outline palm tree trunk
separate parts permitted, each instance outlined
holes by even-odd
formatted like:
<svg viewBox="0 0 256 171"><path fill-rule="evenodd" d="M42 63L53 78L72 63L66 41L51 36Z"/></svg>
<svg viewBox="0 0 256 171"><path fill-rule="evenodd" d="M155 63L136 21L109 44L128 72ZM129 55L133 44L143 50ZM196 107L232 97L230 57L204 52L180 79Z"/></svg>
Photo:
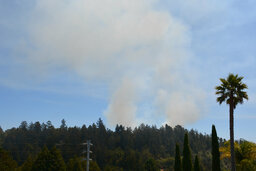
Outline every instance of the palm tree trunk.
<svg viewBox="0 0 256 171"><path fill-rule="evenodd" d="M234 146L234 112L233 97L231 97L230 110L230 144L231 160L231 171L236 171L235 162Z"/></svg>

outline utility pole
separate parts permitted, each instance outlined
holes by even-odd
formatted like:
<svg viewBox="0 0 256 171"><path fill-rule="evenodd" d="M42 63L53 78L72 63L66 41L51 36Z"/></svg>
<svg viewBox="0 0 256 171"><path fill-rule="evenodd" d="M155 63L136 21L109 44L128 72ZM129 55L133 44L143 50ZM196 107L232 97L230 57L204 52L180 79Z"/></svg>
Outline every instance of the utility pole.
<svg viewBox="0 0 256 171"><path fill-rule="evenodd" d="M84 151L84 154L86 151L87 155L87 156L85 160L87 161L86 171L89 171L89 161L91 160L90 157L90 153L92 153L92 151L90 151L90 146L94 144L91 143L91 140L87 140L87 142L82 144L83 145L87 145L87 150Z"/></svg>

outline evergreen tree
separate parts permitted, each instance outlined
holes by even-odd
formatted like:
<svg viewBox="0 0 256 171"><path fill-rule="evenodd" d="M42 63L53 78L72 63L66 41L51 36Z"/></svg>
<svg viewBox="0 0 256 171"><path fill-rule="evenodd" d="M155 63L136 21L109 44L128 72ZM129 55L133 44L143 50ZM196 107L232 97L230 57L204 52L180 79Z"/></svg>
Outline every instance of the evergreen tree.
<svg viewBox="0 0 256 171"><path fill-rule="evenodd" d="M218 171L222 170L220 168L220 157L219 146L217 134L216 130L214 125L212 125L212 171Z"/></svg>
<svg viewBox="0 0 256 171"><path fill-rule="evenodd" d="M21 171L31 171L32 169L33 163L34 161L32 157L30 156L29 156L26 161L22 164L21 169Z"/></svg>
<svg viewBox="0 0 256 171"><path fill-rule="evenodd" d="M183 171L192 171L192 166L191 153L188 140L188 135L189 134L185 133L184 140L183 154L182 165L183 167Z"/></svg>
<svg viewBox="0 0 256 171"><path fill-rule="evenodd" d="M81 158L76 157L71 159L70 159L67 165L67 171L83 171L82 165Z"/></svg>
<svg viewBox="0 0 256 171"><path fill-rule="evenodd" d="M66 171L65 164L62 157L60 153L56 148L57 147L53 147L53 148L50 152L46 146L44 146L44 147L40 153L39 153L37 158L32 167L32 171Z"/></svg>
<svg viewBox="0 0 256 171"><path fill-rule="evenodd" d="M181 160L179 146L180 145L176 144L176 147L175 152L176 150L175 155L175 160L174 171L181 171Z"/></svg>
<svg viewBox="0 0 256 171"><path fill-rule="evenodd" d="M67 129L66 121L63 119L62 118L61 123L60 129Z"/></svg>
<svg viewBox="0 0 256 171"><path fill-rule="evenodd" d="M52 164L52 167L54 171L64 171L66 168L65 163L61 154L59 150L54 146L51 150L50 153L51 153L52 161L51 160Z"/></svg>
<svg viewBox="0 0 256 171"><path fill-rule="evenodd" d="M40 153L38 155L34 163L33 162L32 171L50 171L51 169L50 161L52 158L50 153L47 147L45 146L44 146Z"/></svg>
<svg viewBox="0 0 256 171"><path fill-rule="evenodd" d="M93 161L90 161L89 170L90 171L101 171L101 170L98 165L97 162Z"/></svg>
<svg viewBox="0 0 256 171"><path fill-rule="evenodd" d="M194 171L200 171L201 170L200 167L198 156L196 154L195 158L194 167Z"/></svg>
<svg viewBox="0 0 256 171"><path fill-rule="evenodd" d="M145 170L145 162L151 158L155 160L158 168L168 169L170 170L174 168L175 160L175 141L179 144L183 143L184 135L186 131L183 127L179 126L172 128L166 125L158 129L154 126L142 125L133 129L118 125L115 131L108 129L104 126L103 121L99 119L98 123L87 126L83 125L83 127L66 127L63 120L62 130L61 128L54 128L50 121L46 123L35 122L28 125L25 121L18 128L14 128L4 131L0 131L2 147L10 152L14 160L21 165L24 162L24 169L29 171L29 165L36 165L33 163L39 163L39 161L36 161L43 148L43 144L47 144L47 147L52 147L56 144L61 142L64 144L60 147L61 153L65 161L68 161L81 153L81 143L88 139L92 140L94 145L91 150L93 151L91 157L97 164L102 171L106 168L114 170L130 170L137 171ZM211 170L211 136L202 134L192 130L187 133L191 142L190 143L191 151L203 154L200 157L201 167L205 170ZM44 163L49 166L47 170L51 170L52 165L56 165L52 161L56 162L51 149L51 153L46 155L45 160L40 158L40 163L46 162ZM34 157L32 162L28 156ZM82 161L80 157L80 163L86 163ZM85 170L85 164L81 167ZM77 168L79 168L79 164L77 164ZM67 169L71 171L75 169ZM222 143L221 138L219 143ZM180 150L183 149L180 145Z"/></svg>
<svg viewBox="0 0 256 171"><path fill-rule="evenodd" d="M17 165L16 161L14 161L7 151L3 150L0 146L0 170L3 171L9 171L16 170L14 169L18 166Z"/></svg>

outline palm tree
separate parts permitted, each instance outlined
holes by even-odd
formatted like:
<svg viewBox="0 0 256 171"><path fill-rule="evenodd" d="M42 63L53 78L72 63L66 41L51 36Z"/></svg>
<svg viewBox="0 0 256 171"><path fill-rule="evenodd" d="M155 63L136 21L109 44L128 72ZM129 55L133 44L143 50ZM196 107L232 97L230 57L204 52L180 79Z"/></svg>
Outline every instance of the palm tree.
<svg viewBox="0 0 256 171"><path fill-rule="evenodd" d="M230 119L230 141L231 149L230 147L231 159L231 170L234 171L236 170L235 167L234 144L234 115L233 117L234 110L239 103L242 104L245 98L246 99L248 100L248 96L246 92L242 90L249 88L247 86L247 85L242 82L243 77L239 77L238 75L230 74L229 75L227 78L227 79L222 78L220 79L221 83L221 85L215 87L216 91L216 95L218 95L217 100L218 103L221 104L225 101L229 105Z"/></svg>

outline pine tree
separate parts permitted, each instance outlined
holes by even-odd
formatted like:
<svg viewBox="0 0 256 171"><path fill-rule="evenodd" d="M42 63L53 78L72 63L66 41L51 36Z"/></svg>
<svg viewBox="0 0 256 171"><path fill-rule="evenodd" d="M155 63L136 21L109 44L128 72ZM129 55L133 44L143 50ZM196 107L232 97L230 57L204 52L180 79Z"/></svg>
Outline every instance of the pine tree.
<svg viewBox="0 0 256 171"><path fill-rule="evenodd" d="M60 129L65 130L67 129L66 121L63 119L62 118L61 123Z"/></svg>
<svg viewBox="0 0 256 171"><path fill-rule="evenodd" d="M218 139L215 127L216 126L212 125L212 171L218 171L222 170L220 168L220 157L219 146Z"/></svg>
<svg viewBox="0 0 256 171"><path fill-rule="evenodd" d="M45 146L44 146L40 153L38 155L34 163L33 162L32 171L50 171L51 169L50 165L50 161L52 158L50 155L50 153L47 147Z"/></svg>
<svg viewBox="0 0 256 171"><path fill-rule="evenodd" d="M200 171L200 166L198 156L196 154L195 158L194 169L194 171Z"/></svg>
<svg viewBox="0 0 256 171"><path fill-rule="evenodd" d="M180 145L176 144L176 147L175 152L176 150L175 155L175 160L174 171L181 171L181 160L179 146Z"/></svg>
<svg viewBox="0 0 256 171"><path fill-rule="evenodd" d="M52 157L52 167L54 171L62 171L66 169L65 163L61 154L59 150L54 146L51 150L50 152Z"/></svg>
<svg viewBox="0 0 256 171"><path fill-rule="evenodd" d="M189 134L185 133L184 140L183 155L182 163L183 167L183 171L192 171L192 166L191 153L188 140L188 135Z"/></svg>

